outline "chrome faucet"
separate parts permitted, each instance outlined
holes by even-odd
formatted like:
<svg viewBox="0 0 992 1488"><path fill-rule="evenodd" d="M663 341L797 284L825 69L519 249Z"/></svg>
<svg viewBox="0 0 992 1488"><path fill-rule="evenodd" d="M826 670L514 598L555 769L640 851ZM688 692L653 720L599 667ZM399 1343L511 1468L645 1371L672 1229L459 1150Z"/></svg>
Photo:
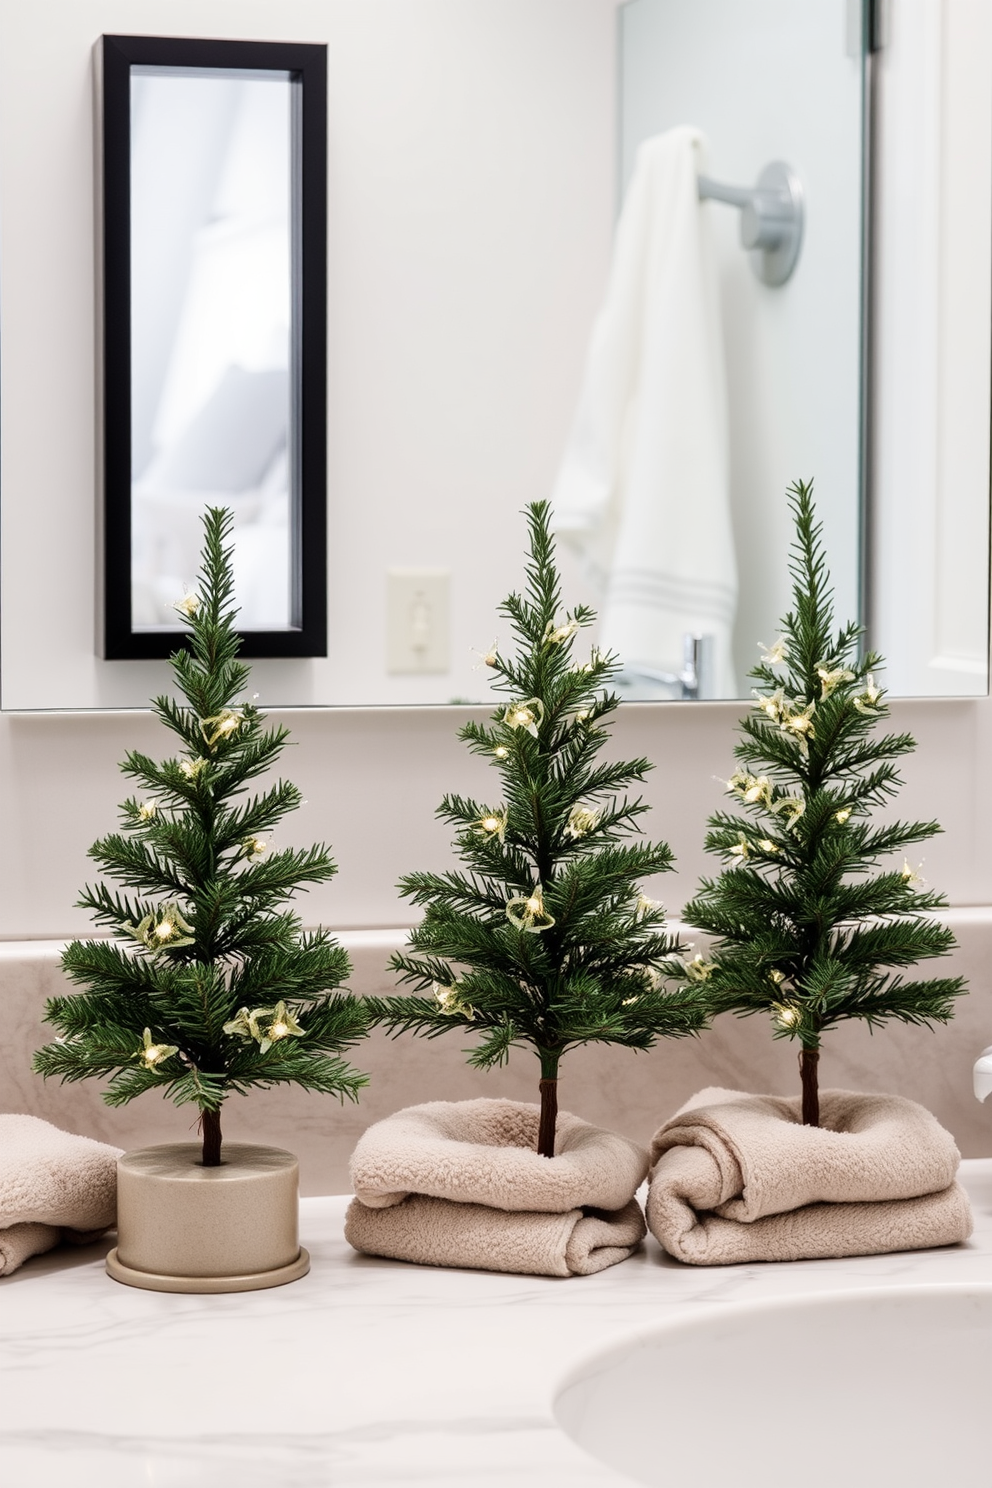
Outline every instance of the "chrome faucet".
<svg viewBox="0 0 992 1488"><path fill-rule="evenodd" d="M686 632L683 636L683 668L678 674L642 667L625 667L620 678L620 682L643 680L679 689L678 697L682 700L696 700L710 695L710 675L713 637L709 635Z"/></svg>

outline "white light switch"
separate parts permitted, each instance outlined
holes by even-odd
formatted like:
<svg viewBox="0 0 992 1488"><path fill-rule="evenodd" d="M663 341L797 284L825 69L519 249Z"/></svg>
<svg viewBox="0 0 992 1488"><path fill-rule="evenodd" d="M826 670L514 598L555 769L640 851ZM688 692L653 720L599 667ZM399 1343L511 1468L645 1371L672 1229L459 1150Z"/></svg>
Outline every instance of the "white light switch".
<svg viewBox="0 0 992 1488"><path fill-rule="evenodd" d="M450 577L448 569L392 569L387 572L387 672L391 674L414 673L445 673L450 670L449 643Z"/></svg>

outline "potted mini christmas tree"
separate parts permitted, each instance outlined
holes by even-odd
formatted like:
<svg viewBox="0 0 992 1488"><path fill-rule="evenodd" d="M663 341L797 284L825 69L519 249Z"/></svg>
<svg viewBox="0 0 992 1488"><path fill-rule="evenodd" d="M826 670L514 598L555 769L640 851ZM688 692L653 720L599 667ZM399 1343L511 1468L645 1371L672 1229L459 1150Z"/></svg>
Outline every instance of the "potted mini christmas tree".
<svg viewBox="0 0 992 1488"><path fill-rule="evenodd" d="M238 661L228 512L211 509L204 518L205 541L198 589L175 606L189 625L189 645L172 654L172 667L182 702L161 695L153 711L179 742L179 753L159 763L132 751L120 768L140 789L122 804L120 830L95 842L89 853L124 893L101 881L85 889L80 900L109 937L70 943L62 956L65 974L82 991L50 1000L46 1016L61 1035L34 1056L37 1071L67 1081L109 1077L103 1100L118 1107L151 1090L198 1111L203 1143L151 1148L122 1157L119 1172L119 1245L107 1262L112 1275L133 1285L176 1291L224 1291L274 1285L305 1273L309 1261L297 1238L298 1169L295 1157L276 1148L222 1145L221 1114L228 1097L284 1083L353 1099L367 1079L340 1057L368 1028L361 1003L336 991L350 971L347 955L325 930L305 933L285 902L308 884L325 882L337 871L325 847L273 850L269 834L301 801L296 786L280 779L251 793L252 783L272 770L287 740L286 728L265 728L263 715L244 696L250 668Z"/></svg>
<svg viewBox="0 0 992 1488"><path fill-rule="evenodd" d="M500 608L519 642L514 655L504 655L495 645L485 659L497 690L509 696L487 725L469 721L459 736L494 768L500 780L499 799L488 803L453 794L444 797L437 815L454 826L462 867L443 873L413 872L401 881L401 891L425 912L405 951L393 957L394 969L421 994L382 1000L373 1015L391 1029L435 1037L458 1028L475 1040L468 1062L481 1070L504 1063L514 1046L530 1047L540 1062L537 1152L550 1159L555 1153L558 1077L561 1058L570 1048L598 1041L646 1051L660 1038L691 1035L704 1025L703 1003L690 962L687 983L672 990L663 984L658 967L681 948L666 930L664 909L642 893L644 879L672 868L672 853L666 844L632 840L647 804L623 793L643 780L650 764L645 759L605 763L598 760L618 698L605 689L617 663L594 649L587 661L574 659L575 638L596 617L587 606L563 613L547 502L528 507L530 549L525 595L511 594Z"/></svg>
<svg viewBox="0 0 992 1488"><path fill-rule="evenodd" d="M888 710L876 676L883 663L876 653L859 656L860 626L850 623L835 631L831 589L810 484L798 483L788 491L796 529L792 560L794 608L783 620L783 633L751 674L755 681L753 712L742 721L736 770L726 786L738 807L710 818L706 847L726 864L684 908L685 921L714 937L710 959L699 966L711 1010L771 1014L774 1036L799 1042L803 1124L819 1125L818 1061L823 1034L845 1020L860 1019L873 1029L891 1020L926 1025L948 1021L965 984L960 977L906 979L902 973L920 960L943 956L955 946L952 932L931 915L946 901L926 888L912 863L890 860L940 831L938 823L875 819L901 786L896 761L916 747L910 735L877 732ZM675 962L670 972L687 975Z"/></svg>

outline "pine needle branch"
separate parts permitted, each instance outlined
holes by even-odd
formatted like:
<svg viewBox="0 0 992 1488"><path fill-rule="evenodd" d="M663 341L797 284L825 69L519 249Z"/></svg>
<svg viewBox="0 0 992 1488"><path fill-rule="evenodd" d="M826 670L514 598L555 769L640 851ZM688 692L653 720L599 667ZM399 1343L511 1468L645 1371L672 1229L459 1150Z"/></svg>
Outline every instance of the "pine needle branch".
<svg viewBox="0 0 992 1488"><path fill-rule="evenodd" d="M742 722L734 753L739 765L726 786L735 808L711 816L705 846L724 860L718 877L705 879L684 912L686 921L714 937L710 961L700 968L711 1012L768 1013L774 1036L799 1040L804 1051L817 1051L824 1031L854 1017L875 1028L890 1020L923 1024L946 1021L966 986L959 977L903 981L899 970L953 951L953 934L932 917L945 900L925 887L911 862L893 863L891 857L939 832L937 822L873 822L870 813L893 799L901 784L895 762L916 747L910 734L877 731L888 713L884 690L875 679L883 664L878 654L859 655L862 636L859 625L835 626L830 580L810 485L799 482L788 491L796 531L790 562L794 604L783 620L781 637L753 670L755 707ZM815 1086L804 1083L804 1120L817 1119L809 1093Z"/></svg>
<svg viewBox="0 0 992 1488"><path fill-rule="evenodd" d="M705 1019L703 999L693 983L665 991L663 965L684 951L666 929L664 912L643 894L643 882L673 867L668 845L638 840L645 802L629 793L651 769L646 759L611 762L599 759L618 700L608 687L618 663L593 649L587 660L575 657L576 641L595 616L585 606L564 612L547 503L528 506L529 551L522 588L499 607L515 638L512 652L495 648L487 657L495 688L508 696L487 723L469 722L459 732L464 742L495 769L499 782L485 802L453 793L444 797L437 814L453 828L460 866L443 872L410 872L399 882L402 894L426 912L405 950L391 959L399 980L415 992L370 1003L370 1016L391 1032L434 1038L457 1028L473 1037L468 1062L481 1069L501 1065L514 1047L531 1047L541 1060L542 1101L566 1051L583 1043L604 1042L639 1049L699 1030Z"/></svg>
<svg viewBox="0 0 992 1488"><path fill-rule="evenodd" d="M83 889L79 902L113 938L105 941L74 941L64 952L62 968L77 992L50 1000L46 1016L61 1035L36 1054L35 1069L64 1081L106 1078L105 1100L116 1107L151 1089L204 1112L219 1112L228 1096L287 1083L353 1100L367 1079L339 1056L367 1033L368 1015L362 1004L338 991L350 972L347 955L324 930L307 935L284 903L312 884L326 882L337 870L325 846L273 851L269 834L301 803L298 788L280 779L251 794L249 785L273 769L288 739L285 727L267 728L255 705L243 700L250 669L237 659L230 512L214 508L205 514L202 564L197 592L176 605L189 625L189 646L173 653L172 666L178 697L161 696L153 704L158 720L180 742L181 752L161 761L130 751L120 770L141 789L120 808L120 830L101 838L89 851L105 875L123 886L124 893L101 881Z"/></svg>

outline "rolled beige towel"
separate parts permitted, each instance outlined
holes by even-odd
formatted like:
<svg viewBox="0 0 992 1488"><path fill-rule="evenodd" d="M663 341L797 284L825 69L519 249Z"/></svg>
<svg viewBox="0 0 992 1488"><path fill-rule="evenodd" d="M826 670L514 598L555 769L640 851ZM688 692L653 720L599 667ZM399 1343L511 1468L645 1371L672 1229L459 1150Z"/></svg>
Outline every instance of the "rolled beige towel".
<svg viewBox="0 0 992 1488"><path fill-rule="evenodd" d="M116 1222L116 1163L121 1150L85 1137L67 1133L31 1115L0 1115L0 1276L16 1270L30 1256L48 1251L63 1238L81 1243L94 1238Z"/></svg>
<svg viewBox="0 0 992 1488"><path fill-rule="evenodd" d="M952 1138L926 1109L902 1097L835 1091L821 1092L821 1127L802 1126L800 1100L708 1088L695 1096L654 1136L647 1213L648 1226L665 1249L682 1261L705 1265L881 1253L959 1243L972 1232L968 1198L954 1179L961 1158Z"/></svg>
<svg viewBox="0 0 992 1488"><path fill-rule="evenodd" d="M482 1099L464 1102L436 1102L405 1109L370 1128L358 1142L350 1164L355 1197L347 1213L345 1234L351 1245L366 1253L427 1264L557 1276L593 1273L628 1257L647 1231L633 1195L647 1172L648 1154L626 1138L597 1128L564 1111L558 1114L555 1158L545 1158L536 1153L539 1107L510 1101Z"/></svg>
<svg viewBox="0 0 992 1488"><path fill-rule="evenodd" d="M628 1138L598 1128L564 1111L557 1115L555 1157L546 1159L536 1151L540 1107L525 1103L485 1098L461 1102L434 1102L404 1109L370 1127L359 1139L349 1165L355 1194L366 1206L382 1208L402 1202L410 1192L511 1211L566 1212L579 1206L616 1211L627 1204L648 1172L648 1153Z"/></svg>

